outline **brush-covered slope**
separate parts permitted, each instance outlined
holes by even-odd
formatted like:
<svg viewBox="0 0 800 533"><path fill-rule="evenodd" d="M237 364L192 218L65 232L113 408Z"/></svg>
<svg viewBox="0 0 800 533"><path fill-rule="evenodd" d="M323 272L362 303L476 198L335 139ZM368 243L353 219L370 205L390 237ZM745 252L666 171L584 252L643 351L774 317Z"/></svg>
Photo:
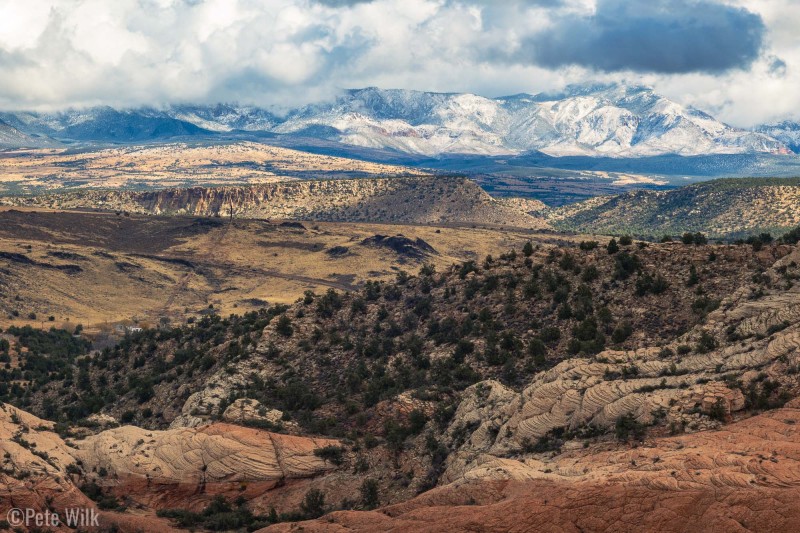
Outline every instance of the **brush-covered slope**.
<svg viewBox="0 0 800 533"><path fill-rule="evenodd" d="M689 231L700 231L715 237L743 236L760 232L783 232L800 224L800 178L760 178L756 179L724 179L711 181L667 191L637 191L615 196L596 198L554 210L547 217L556 228L610 234L629 233L646 236L676 235Z"/></svg>

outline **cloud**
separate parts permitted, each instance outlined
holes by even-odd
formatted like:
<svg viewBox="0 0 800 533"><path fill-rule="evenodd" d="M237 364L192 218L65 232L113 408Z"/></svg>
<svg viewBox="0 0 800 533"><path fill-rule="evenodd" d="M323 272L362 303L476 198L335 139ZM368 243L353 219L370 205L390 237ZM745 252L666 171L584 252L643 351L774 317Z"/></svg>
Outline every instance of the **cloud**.
<svg viewBox="0 0 800 533"><path fill-rule="evenodd" d="M375 0L315 0L317 3L332 7L343 7L350 6L358 4L366 3L370 3Z"/></svg>
<svg viewBox="0 0 800 533"><path fill-rule="evenodd" d="M768 59L769 63L769 74L774 77L779 78L785 77L787 73L787 66L786 62L782 59L771 55Z"/></svg>
<svg viewBox="0 0 800 533"><path fill-rule="evenodd" d="M706 0L649 0L645 2L632 2L628 0L598 0L595 12L589 16L579 17L564 15L546 30L526 40L520 54L541 65L551 68L574 65L605 71L620 71L627 70L673 74L677 73L700 72L720 73L733 69L747 68L758 58L763 48L766 28L760 16L742 8L729 6Z"/></svg>
<svg viewBox="0 0 800 533"><path fill-rule="evenodd" d="M795 35L800 19L800 4L795 0L145 0L0 0L0 109L54 109L105 104L119 107L176 103L240 102L244 104L292 106L334 97L343 89L371 86L451 92L471 92L488 96L557 90L569 83L627 81L652 85L680 102L720 112L724 118L739 125L800 110L800 43Z"/></svg>

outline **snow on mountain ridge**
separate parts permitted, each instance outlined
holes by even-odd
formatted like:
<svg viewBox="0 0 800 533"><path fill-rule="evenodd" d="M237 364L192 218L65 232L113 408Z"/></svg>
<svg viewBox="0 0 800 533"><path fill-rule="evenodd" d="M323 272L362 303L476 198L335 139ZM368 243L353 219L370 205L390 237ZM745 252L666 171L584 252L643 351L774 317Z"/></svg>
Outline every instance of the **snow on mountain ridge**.
<svg viewBox="0 0 800 533"><path fill-rule="evenodd" d="M761 125L754 130L769 137L774 138L787 145L793 152L800 153L800 122L787 120L777 123Z"/></svg>
<svg viewBox="0 0 800 533"><path fill-rule="evenodd" d="M786 152L786 145L765 131L747 131L731 127L696 109L679 104L655 93L651 88L619 84L571 85L560 93L520 94L498 98L491 98L465 93L438 93L396 89L384 90L373 87L345 91L333 101L312 104L280 113L258 107L220 104L214 106L175 105L162 109L116 110L106 107L49 114L0 114L12 126L25 132L81 140L128 140L185 135L203 135L243 131L325 138L356 146L391 150L432 157L449 154L507 155L536 151L553 156L578 155L584 156L637 157L671 154L689 155Z"/></svg>

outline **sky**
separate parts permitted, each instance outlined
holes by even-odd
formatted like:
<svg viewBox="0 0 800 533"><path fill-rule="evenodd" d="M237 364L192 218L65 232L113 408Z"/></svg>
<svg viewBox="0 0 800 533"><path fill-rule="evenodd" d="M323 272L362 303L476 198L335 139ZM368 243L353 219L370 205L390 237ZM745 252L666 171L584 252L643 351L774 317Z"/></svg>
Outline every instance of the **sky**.
<svg viewBox="0 0 800 533"><path fill-rule="evenodd" d="M190 103L234 102L267 106L293 106L332 98L344 89L370 86L448 92L469 92L489 97L557 90L571 83L620 82L648 85L676 101L698 107L733 125L745 127L783 119L800 119L800 0L162 0L0 0L0 109L48 110L99 105L126 107Z"/></svg>

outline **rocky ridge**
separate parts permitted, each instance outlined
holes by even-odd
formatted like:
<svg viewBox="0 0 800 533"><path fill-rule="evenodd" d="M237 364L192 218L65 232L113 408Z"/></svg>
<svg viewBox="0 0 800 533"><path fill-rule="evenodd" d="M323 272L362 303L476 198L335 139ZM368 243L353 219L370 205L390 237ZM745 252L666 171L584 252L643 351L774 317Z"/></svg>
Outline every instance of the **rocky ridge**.
<svg viewBox="0 0 800 533"><path fill-rule="evenodd" d="M546 228L547 223L516 208L504 205L494 200L477 185L464 178L423 177L373 179L309 180L229 187L170 189L140 192L130 191L82 191L64 194L0 199L2 205L70 209L88 208L158 215L181 215L270 219L284 219L353 222L381 222L435 224L501 224L530 228Z"/></svg>
<svg viewBox="0 0 800 533"><path fill-rule="evenodd" d="M788 531L800 528L800 478L797 474L800 461L797 423L800 419L800 409L796 405L740 421L719 430L650 440L635 448L613 449L581 448L569 450L555 458L516 460L487 458L459 480L428 492L410 501L371 512L339 511L315 522L276 525L263 531L352 531L365 532L397 530L408 531L563 531L680 532L690 530L758 532Z"/></svg>

